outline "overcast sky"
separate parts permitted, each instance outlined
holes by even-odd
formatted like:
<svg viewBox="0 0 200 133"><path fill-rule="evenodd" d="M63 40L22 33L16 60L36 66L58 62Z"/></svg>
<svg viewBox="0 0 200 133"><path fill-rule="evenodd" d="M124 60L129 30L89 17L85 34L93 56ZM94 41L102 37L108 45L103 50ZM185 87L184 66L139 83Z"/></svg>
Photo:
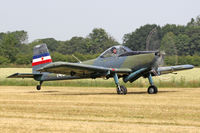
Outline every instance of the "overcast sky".
<svg viewBox="0 0 200 133"><path fill-rule="evenodd" d="M196 19L196 16L200 15L200 0L0 0L0 32L14 31L19 30L24 30L28 32L29 38L29 42L36 39L47 38L51 37L57 40L68 40L74 36L80 36L85 37L91 32L93 28L104 28L110 35L114 37L117 41L122 42L123 35L131 32L143 25L148 24L157 24L162 26L168 23L171 24L177 24L184 25L188 23L192 17Z"/></svg>

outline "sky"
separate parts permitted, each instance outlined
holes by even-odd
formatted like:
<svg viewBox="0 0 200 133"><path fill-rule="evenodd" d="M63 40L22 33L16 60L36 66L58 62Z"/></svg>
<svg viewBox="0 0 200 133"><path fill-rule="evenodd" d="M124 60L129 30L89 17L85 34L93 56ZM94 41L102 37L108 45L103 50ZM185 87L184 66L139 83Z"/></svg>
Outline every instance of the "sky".
<svg viewBox="0 0 200 133"><path fill-rule="evenodd" d="M49 38L54 38L57 40L63 40L61 41L70 40L74 36L79 36L86 37L95 28L102 28L106 30L111 36L119 42L122 42L124 34L126 34L134 31L141 26L148 24L156 24L162 26L169 24L186 25L192 18L196 18L200 13L200 0L0 0L0 32L4 32L20 30L24 30L28 32L29 42L30 42L36 39Z"/></svg>

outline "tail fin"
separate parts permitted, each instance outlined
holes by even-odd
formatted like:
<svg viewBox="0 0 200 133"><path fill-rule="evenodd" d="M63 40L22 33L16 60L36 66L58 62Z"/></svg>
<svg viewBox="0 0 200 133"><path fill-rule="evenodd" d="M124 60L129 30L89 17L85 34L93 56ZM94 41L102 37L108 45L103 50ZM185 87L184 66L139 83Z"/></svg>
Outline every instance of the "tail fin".
<svg viewBox="0 0 200 133"><path fill-rule="evenodd" d="M37 70L42 67L46 65L51 63L52 61L52 60L47 47L46 44L39 44L41 45L36 45L33 50L33 54L32 67L32 73L34 74L41 73L35 70Z"/></svg>

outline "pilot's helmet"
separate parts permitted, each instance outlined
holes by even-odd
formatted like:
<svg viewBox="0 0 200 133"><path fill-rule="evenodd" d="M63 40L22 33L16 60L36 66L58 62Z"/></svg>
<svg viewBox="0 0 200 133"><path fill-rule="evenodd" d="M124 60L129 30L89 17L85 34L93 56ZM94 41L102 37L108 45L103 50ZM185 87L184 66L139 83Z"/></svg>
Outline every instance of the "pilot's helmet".
<svg viewBox="0 0 200 133"><path fill-rule="evenodd" d="M117 51L116 47L112 47L111 50L112 53L115 54L117 53Z"/></svg>

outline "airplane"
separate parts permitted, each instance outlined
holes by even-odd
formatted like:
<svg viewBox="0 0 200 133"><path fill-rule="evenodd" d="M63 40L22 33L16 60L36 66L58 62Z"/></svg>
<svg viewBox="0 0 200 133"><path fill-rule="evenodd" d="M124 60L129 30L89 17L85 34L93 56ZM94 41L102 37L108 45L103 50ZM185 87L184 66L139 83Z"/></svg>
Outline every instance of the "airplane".
<svg viewBox="0 0 200 133"><path fill-rule="evenodd" d="M62 80L81 79L85 79L90 78L94 79L99 78L107 78L105 79L114 78L117 90L117 94L122 94L127 95L127 89L124 85L120 85L119 78L122 78L125 83L129 82L133 82L141 77L148 78L150 85L146 91L150 94L157 94L158 90L153 81L152 76L159 76L163 74L174 73L172 72L191 69L195 66L191 65L181 65L173 66L159 67L163 59L164 53L159 51L134 51L122 45L113 46L109 48L98 57L95 59L75 63L63 62L54 62L53 63L46 44L41 44L35 46L33 50L32 73L16 73L9 76L6 78L32 78L37 81L39 81L39 85L35 86L37 90L40 90L43 82L46 81Z"/></svg>

